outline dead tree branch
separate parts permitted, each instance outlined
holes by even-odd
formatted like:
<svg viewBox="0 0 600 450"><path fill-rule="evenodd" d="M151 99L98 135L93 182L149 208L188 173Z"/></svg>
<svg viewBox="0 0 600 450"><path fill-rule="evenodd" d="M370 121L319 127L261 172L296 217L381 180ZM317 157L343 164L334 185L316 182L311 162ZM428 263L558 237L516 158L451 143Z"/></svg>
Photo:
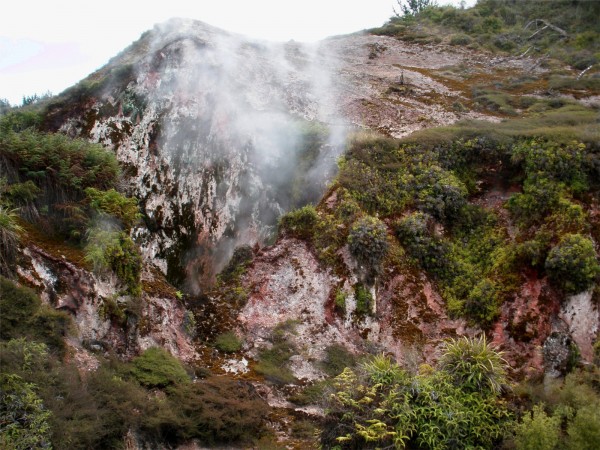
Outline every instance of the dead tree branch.
<svg viewBox="0 0 600 450"><path fill-rule="evenodd" d="M578 75L576 79L579 80L593 67L593 64L586 68Z"/></svg>
<svg viewBox="0 0 600 450"><path fill-rule="evenodd" d="M566 31L550 23L543 19L534 19L527 23L524 28L526 31L531 25L535 24L536 28L537 28L539 24L543 24L544 26L536 31L530 36L526 39L528 40L532 39L540 33L549 28L555 31L560 34L565 38L569 37Z"/></svg>

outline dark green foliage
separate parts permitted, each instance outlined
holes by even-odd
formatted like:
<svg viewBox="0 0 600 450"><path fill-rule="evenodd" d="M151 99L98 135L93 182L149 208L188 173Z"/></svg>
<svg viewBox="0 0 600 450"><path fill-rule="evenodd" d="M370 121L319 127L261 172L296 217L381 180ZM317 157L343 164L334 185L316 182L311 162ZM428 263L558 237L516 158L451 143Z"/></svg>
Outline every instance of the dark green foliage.
<svg viewBox="0 0 600 450"><path fill-rule="evenodd" d="M65 349L63 338L70 323L70 317L64 312L55 310L47 305L43 305L38 296L29 289L17 286L15 283L0 276L0 306L1 316L0 339L7 340L23 337L38 340L45 343L53 350L61 352Z"/></svg>
<svg viewBox="0 0 600 450"><path fill-rule="evenodd" d="M548 416L544 410L544 404L534 406L532 412L528 412L522 417L522 422L516 425L515 430L515 443L519 449L528 450L551 450L555 448L559 442L560 428L560 417L553 416L553 417Z"/></svg>
<svg viewBox="0 0 600 450"><path fill-rule="evenodd" d="M371 293L369 289L362 284L358 283L354 286L355 301L356 303L355 313L359 315L367 315L372 312L373 304L373 298Z"/></svg>
<svg viewBox="0 0 600 450"><path fill-rule="evenodd" d="M100 213L104 214L117 219L126 231L130 230L135 223L141 216L137 203L137 199L126 197L113 189L107 191L103 191L90 187L85 189L85 193L90 203L90 206Z"/></svg>
<svg viewBox="0 0 600 450"><path fill-rule="evenodd" d="M600 372L597 367L589 367L584 370L576 370L568 375L562 383L558 383L548 386L542 386L531 383L517 387L521 392L521 398L533 403L532 412L526 411L515 429L515 441L517 448L532 449L553 449L557 443L559 448L576 449L596 449L600 444L600 392L598 388L600 380Z"/></svg>
<svg viewBox="0 0 600 450"><path fill-rule="evenodd" d="M506 373L505 368L507 364L502 357L502 353L497 351L488 343L484 335L478 338L462 338L446 340L439 368L449 375L453 383L463 391L497 395L501 393L502 386L506 381Z"/></svg>
<svg viewBox="0 0 600 450"><path fill-rule="evenodd" d="M271 347L260 350L258 357L259 361L255 367L256 372L263 375L269 381L279 384L288 384L297 381L288 367L289 358L298 352L291 340L289 334L294 332L295 323L291 322L284 322L274 328L271 339L272 343Z"/></svg>
<svg viewBox="0 0 600 450"><path fill-rule="evenodd" d="M416 259L421 267L440 277L445 277L448 271L452 272L452 267L448 267L450 247L440 239L433 235L430 229L432 225L432 221L431 217L424 213L416 212L402 219L396 226L396 231L398 238L407 251L409 255Z"/></svg>
<svg viewBox="0 0 600 450"><path fill-rule="evenodd" d="M219 350L223 352L228 353L236 352L240 350L242 346L242 342L233 331L228 331L217 336L215 340L215 347Z"/></svg>
<svg viewBox="0 0 600 450"><path fill-rule="evenodd" d="M348 244L350 252L361 266L363 266L372 273L378 273L380 269L383 258L386 256L389 246L387 239L387 229L384 223L373 217L365 217L356 222L350 231L348 238Z"/></svg>
<svg viewBox="0 0 600 450"><path fill-rule="evenodd" d="M141 355L132 360L131 375L142 385L149 388L163 388L178 384L187 383L190 381L187 373L179 361L165 350L157 347L152 347L143 352Z"/></svg>
<svg viewBox="0 0 600 450"><path fill-rule="evenodd" d="M135 296L141 296L141 279L142 261L140 252L138 248L126 233L109 228L96 227L89 231L88 242L85 248L85 257L86 261L92 264L95 271L100 272L110 270L114 272L122 283L126 286L126 293Z"/></svg>
<svg viewBox="0 0 600 450"><path fill-rule="evenodd" d="M2 192L2 197L8 201L12 205L16 207L26 205L35 201L38 196L41 192L41 190L32 180L28 180L24 183L15 183L7 186L4 192Z"/></svg>
<svg viewBox="0 0 600 450"><path fill-rule="evenodd" d="M346 369L334 381L335 394L330 397L321 442L325 448L337 445L341 448L448 448L492 448L500 442L509 423L509 413L494 389L472 389L472 385L463 386L456 378L453 366L446 366L451 372L441 367L436 371L431 368L418 375L412 376L403 371L388 358L378 355L355 370ZM504 369L501 365L497 370L503 373Z"/></svg>
<svg viewBox="0 0 600 450"><path fill-rule="evenodd" d="M17 210L7 208L0 204L0 275L12 275L14 265L13 262L15 257L20 234L23 230L19 224Z"/></svg>
<svg viewBox="0 0 600 450"><path fill-rule="evenodd" d="M35 391L35 385L26 382L17 375L0 373L0 448L7 449L24 450L49 447L50 435L50 427L48 422L51 415L50 411L45 409L42 401Z"/></svg>
<svg viewBox="0 0 600 450"><path fill-rule="evenodd" d="M355 366L356 362L356 358L355 355L348 351L343 345L338 344L334 344L326 347L325 351L326 357L322 364L323 369L328 376L333 377L338 375L346 368Z"/></svg>
<svg viewBox="0 0 600 450"><path fill-rule="evenodd" d="M341 313L345 313L346 309L346 305L347 295L344 291L340 290L337 290L335 294L334 301L335 308Z"/></svg>
<svg viewBox="0 0 600 450"><path fill-rule="evenodd" d="M257 395L251 383L233 380L225 377L212 377L196 383L181 384L168 389L168 400L155 402L149 415L144 418L143 428L147 434L160 441L172 444L180 444L191 439L198 439L205 445L236 442L248 442L259 437L264 430L264 420L268 410L266 403Z"/></svg>
<svg viewBox="0 0 600 450"><path fill-rule="evenodd" d="M313 205L308 205L290 212L286 214L279 219L279 226L281 230L293 236L305 239L309 239L311 238L318 220L318 215Z"/></svg>
<svg viewBox="0 0 600 450"><path fill-rule="evenodd" d="M86 187L95 187L101 189L107 189L113 187L119 172L117 161L114 155L97 144L92 144L83 140L72 139L60 134L46 134L28 130L19 133L9 132L0 134L0 155L7 163L16 168L27 178L39 185L46 184L69 191L83 192Z"/></svg>
<svg viewBox="0 0 600 450"><path fill-rule="evenodd" d="M490 279L484 279L474 286L464 303L463 310L466 316L482 326L488 326L495 321L499 314L499 306L496 286Z"/></svg>
<svg viewBox="0 0 600 450"><path fill-rule="evenodd" d="M551 249L545 263L545 267L551 281L563 289L566 293L575 294L588 289L597 278L600 273L600 267L592 241L588 238L578 234L566 234L556 246Z"/></svg>
<svg viewBox="0 0 600 450"><path fill-rule="evenodd" d="M0 134L7 134L11 132L20 132L29 129L38 129L43 120L43 116L37 111L33 109L18 109L20 110L15 110L4 115L0 118Z"/></svg>

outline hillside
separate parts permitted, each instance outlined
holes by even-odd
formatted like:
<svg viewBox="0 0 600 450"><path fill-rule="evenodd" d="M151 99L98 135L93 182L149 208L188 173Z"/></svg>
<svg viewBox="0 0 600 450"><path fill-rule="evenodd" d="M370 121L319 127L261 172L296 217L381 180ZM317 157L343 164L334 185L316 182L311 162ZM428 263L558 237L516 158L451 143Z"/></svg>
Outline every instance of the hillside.
<svg viewBox="0 0 600 450"><path fill-rule="evenodd" d="M594 2L482 0L474 8L431 7L393 19L377 30L330 38L316 44L256 42L193 20L173 19L150 30L101 69L59 95L3 112L0 118L0 364L0 448L201 448L218 445L245 448L596 448L600 442L599 342L600 142L600 66Z"/></svg>

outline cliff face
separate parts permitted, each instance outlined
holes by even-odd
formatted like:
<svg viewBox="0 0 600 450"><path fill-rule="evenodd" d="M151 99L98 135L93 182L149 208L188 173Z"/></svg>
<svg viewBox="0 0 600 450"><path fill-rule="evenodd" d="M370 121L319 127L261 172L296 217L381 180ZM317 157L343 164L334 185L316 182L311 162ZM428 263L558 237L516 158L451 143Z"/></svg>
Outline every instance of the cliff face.
<svg viewBox="0 0 600 450"><path fill-rule="evenodd" d="M359 128L374 129L398 138L420 129L449 124L463 118L482 118L498 122L502 116L473 106L470 93L474 80L500 80L509 73L537 73L542 70L534 60L514 58L495 59L457 47L409 44L391 38L359 34L329 39L314 45L255 42L194 21L174 20L153 29L99 71L61 96L68 105L56 103L49 110L47 127L98 142L114 150L125 169L123 181L128 191L139 199L145 223L132 232L147 262L155 264L170 280L196 290L208 287L238 244L266 243L274 236L277 217L292 208L320 199L334 174L336 157L341 154L347 131ZM251 356L266 345L270 331L286 320L299 320L296 338L302 361L321 361L326 346L339 342L356 351L373 343L409 364L436 360L438 344L447 336L480 333L463 320L449 319L442 299L430 279L413 270L383 274L371 289L374 300L370 314L357 316L352 287L357 281L351 259L345 254L344 276L323 267L305 243L287 238L260 252L241 282L249 299L236 318L239 331L246 336ZM542 346L553 333L571 335L588 361L592 356L591 347L600 319L588 293L560 302L548 288L546 279L529 278L514 301L504 305L493 332L494 341L503 345L514 370L528 373L543 370ZM146 308L171 314L178 324L182 315L170 300L159 296L149 300ZM299 364L295 374L301 378L316 378L322 374L316 364ZM335 311L335 292L341 289L349 294L346 312ZM111 332L82 315L83 327L105 336ZM179 340L178 336L152 336L146 338L165 346ZM84 277L90 283L102 284Z"/></svg>
<svg viewBox="0 0 600 450"><path fill-rule="evenodd" d="M424 127L451 123L462 117L483 117L481 113L455 111L450 105L465 98L462 91L434 79L427 71L467 60L464 52L444 53L437 49L414 47L386 37L359 35L334 38L313 45L255 42L194 21L174 20L156 27L98 72L63 95L71 106L50 108L50 127L75 136L83 136L113 149L126 168L125 179L129 192L139 198L147 225L136 230L136 239L142 247L144 255L176 282L187 280L192 288L209 284L236 245L266 241L273 233L276 219L283 211L319 199L334 170L348 127L371 127L398 137Z"/></svg>
<svg viewBox="0 0 600 450"><path fill-rule="evenodd" d="M174 290L157 270L147 265L142 275L143 293L139 298L115 294L121 291L115 276L99 276L71 262L58 251L51 251L31 242L21 249L17 271L20 279L37 290L42 300L51 306L71 313L76 331L67 341L72 350L78 367L83 370L94 369L97 365L96 353L103 354L110 351L128 359L151 347L163 347L184 361L192 362L197 356L191 338L193 331L189 324L189 316Z"/></svg>

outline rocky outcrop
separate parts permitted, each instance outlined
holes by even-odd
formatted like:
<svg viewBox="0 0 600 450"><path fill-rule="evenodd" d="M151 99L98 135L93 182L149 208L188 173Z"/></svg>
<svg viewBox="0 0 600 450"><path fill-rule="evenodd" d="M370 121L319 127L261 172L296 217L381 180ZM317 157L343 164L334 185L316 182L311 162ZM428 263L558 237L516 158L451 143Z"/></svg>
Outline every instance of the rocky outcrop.
<svg viewBox="0 0 600 450"><path fill-rule="evenodd" d="M478 331L466 326L464 320L449 320L441 298L431 283L422 276L407 272L389 274L371 288L374 300L370 314L358 314L353 286L358 280L357 276L343 277L337 276L321 265L305 242L290 238L285 238L258 254L243 280L243 285L249 296L237 319L248 346L250 355L255 355L259 349L268 347L271 334L279 324L294 322L294 332L290 336L300 353L290 358L290 367L297 378L314 379L324 375L319 366L325 357L326 348L337 343L354 352L384 352L392 354L400 361L415 368L422 362L433 362L438 356L437 352L442 340L451 335L472 335ZM345 312L334 310L333 300L338 289L347 293ZM353 273L353 267L347 267L349 273Z"/></svg>
<svg viewBox="0 0 600 450"><path fill-rule="evenodd" d="M56 256L33 244L22 249L22 257L17 270L20 281L30 286L40 293L42 301L58 309L68 311L72 316L76 328L66 341L73 350L73 358L80 368L87 370L95 368L93 352L103 353L110 350L125 358L133 357L149 347L161 346L184 361L192 361L197 357L186 324L186 310L176 296L174 291L157 273L147 266L142 278L144 289L143 295L138 299L119 295L120 287L112 276L100 277L69 261L64 257Z"/></svg>
<svg viewBox="0 0 600 450"><path fill-rule="evenodd" d="M234 246L264 241L273 233L277 216L291 208L320 198L333 173L348 127L368 127L398 137L429 126L449 124L461 118L484 118L483 113L459 111L452 105L462 102L469 85L437 76L433 71L468 61L484 69L492 64L487 58L461 50L409 44L389 37L358 34L328 39L313 45L291 42L277 44L250 40L195 21L176 19L157 26L103 68L63 95L71 106L67 109L61 101L50 106L48 124L70 135L86 137L113 149L126 169L125 177L129 192L140 200L146 223L134 232L147 260L157 265L173 281L191 283L190 288L211 284L214 275L228 259ZM318 133L309 124L321 123Z"/></svg>

